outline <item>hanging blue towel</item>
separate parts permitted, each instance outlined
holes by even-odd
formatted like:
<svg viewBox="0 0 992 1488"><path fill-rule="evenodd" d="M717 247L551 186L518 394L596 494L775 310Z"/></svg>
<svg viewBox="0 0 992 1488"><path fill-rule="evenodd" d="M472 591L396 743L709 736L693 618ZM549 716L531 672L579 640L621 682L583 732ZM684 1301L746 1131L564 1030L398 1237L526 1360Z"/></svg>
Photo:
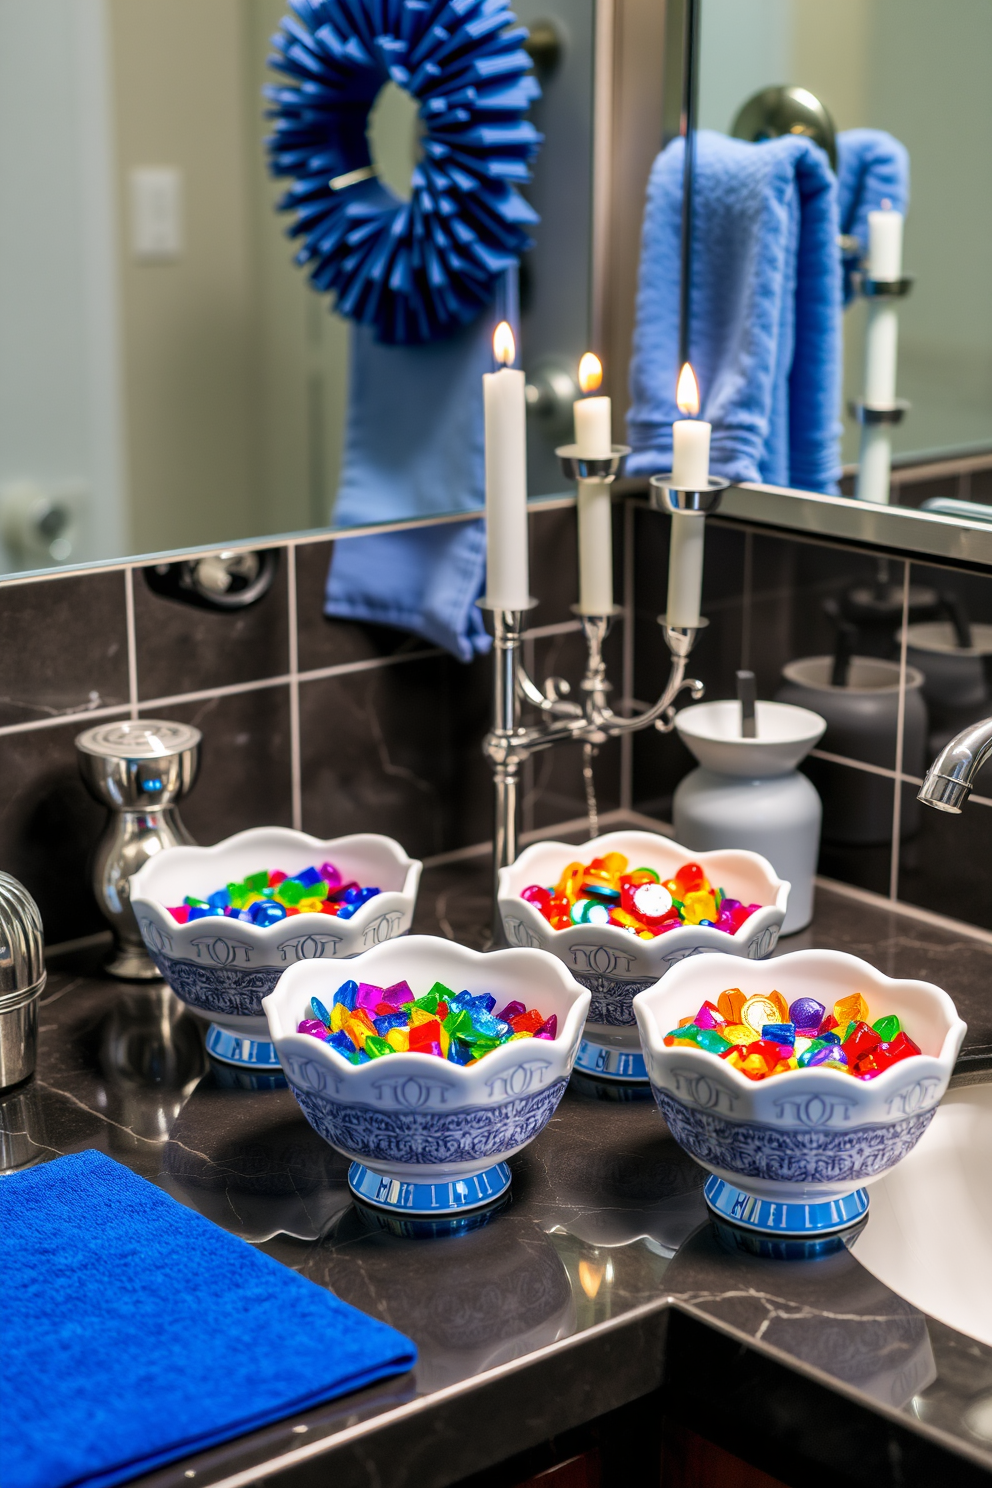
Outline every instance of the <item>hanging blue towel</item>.
<svg viewBox="0 0 992 1488"><path fill-rule="evenodd" d="M475 323L450 337L421 346L390 346L376 342L369 327L353 325L350 397L342 480L333 515L334 526L364 525L455 511L480 511L484 503L484 444L482 374L492 370L493 314L483 314ZM483 591L485 571L485 534L483 521L465 521L336 541L326 591L325 615L392 625L424 636L466 661L492 644L475 603Z"/></svg>
<svg viewBox="0 0 992 1488"><path fill-rule="evenodd" d="M701 388L701 416L712 423L711 465L714 475L834 493L840 470L841 284L836 180L824 152L805 138L789 137L753 145L709 131L699 131L696 141L690 336L690 357ZM674 401L678 370L681 211L684 141L674 140L656 159L650 177L644 222L631 375L627 475L647 475L671 469L671 423L680 416Z"/></svg>
<svg viewBox="0 0 992 1488"><path fill-rule="evenodd" d="M910 162L908 152L902 143L884 131L869 129L854 129L839 133L837 139L839 212L841 233L859 239L860 253L857 257L846 256L844 260L844 305L854 298L853 275L868 247L868 212L880 209L883 201L888 200L891 208L905 214L909 201Z"/></svg>
<svg viewBox="0 0 992 1488"><path fill-rule="evenodd" d="M409 1340L229 1234L104 1155L87 1150L0 1180L0 1206L3 1212L0 1286L3 1326L0 1474L5 1488L105 1488L413 1366L417 1351Z"/></svg>

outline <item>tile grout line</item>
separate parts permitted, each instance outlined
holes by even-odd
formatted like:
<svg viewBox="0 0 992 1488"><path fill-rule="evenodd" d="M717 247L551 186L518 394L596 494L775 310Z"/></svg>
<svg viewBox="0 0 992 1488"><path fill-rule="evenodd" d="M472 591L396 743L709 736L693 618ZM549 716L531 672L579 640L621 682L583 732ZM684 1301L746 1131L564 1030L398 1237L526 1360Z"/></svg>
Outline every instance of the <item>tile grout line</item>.
<svg viewBox="0 0 992 1488"><path fill-rule="evenodd" d="M138 718L138 702L139 698L138 683L135 610L134 601L134 568L129 565L124 571L128 684L129 701L128 706L130 719Z"/></svg>
<svg viewBox="0 0 992 1488"><path fill-rule="evenodd" d="M287 547L287 583L289 662L290 747L291 795L291 815L293 830L302 831L302 787L301 764L299 669L296 551L296 543L289 543Z"/></svg>
<svg viewBox="0 0 992 1488"><path fill-rule="evenodd" d="M895 758L896 783L893 790L892 837L890 856L889 897L893 901L898 899L899 876L900 872L902 787L904 753L904 733L906 700L908 627L909 619L909 591L911 566L908 560L903 561L903 589L902 596L899 668L899 682Z"/></svg>

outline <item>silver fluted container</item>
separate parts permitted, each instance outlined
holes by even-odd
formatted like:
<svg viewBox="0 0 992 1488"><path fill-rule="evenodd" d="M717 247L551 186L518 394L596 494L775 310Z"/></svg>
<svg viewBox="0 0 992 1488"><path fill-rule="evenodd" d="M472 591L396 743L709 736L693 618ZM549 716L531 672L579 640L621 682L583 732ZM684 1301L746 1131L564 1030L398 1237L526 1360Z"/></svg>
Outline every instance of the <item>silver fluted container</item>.
<svg viewBox="0 0 992 1488"><path fill-rule="evenodd" d="M161 976L146 952L129 900L129 880L150 858L166 848L194 841L180 819L176 803L188 792L196 779L201 732L192 726L169 721L142 719L115 721L89 729L75 738L81 776L91 795L110 811L106 829L97 847L93 868L93 888L100 908L114 931L115 949L105 968L113 975L129 980L158 980Z"/></svg>
<svg viewBox="0 0 992 1488"><path fill-rule="evenodd" d="M37 1008L46 978L42 921L35 901L17 880L0 871L0 1091L16 1085L34 1073L37 1047Z"/></svg>

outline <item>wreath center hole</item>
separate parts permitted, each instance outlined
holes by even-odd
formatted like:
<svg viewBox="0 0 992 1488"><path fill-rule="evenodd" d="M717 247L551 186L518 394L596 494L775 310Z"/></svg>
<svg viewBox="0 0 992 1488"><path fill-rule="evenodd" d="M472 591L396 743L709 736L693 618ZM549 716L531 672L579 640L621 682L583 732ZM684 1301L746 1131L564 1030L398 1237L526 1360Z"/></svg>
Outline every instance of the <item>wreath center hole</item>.
<svg viewBox="0 0 992 1488"><path fill-rule="evenodd" d="M421 155L420 143L422 132L417 100L389 80L382 88L376 98L368 119L367 134L371 159L381 181L387 185L405 202L411 198L411 174Z"/></svg>

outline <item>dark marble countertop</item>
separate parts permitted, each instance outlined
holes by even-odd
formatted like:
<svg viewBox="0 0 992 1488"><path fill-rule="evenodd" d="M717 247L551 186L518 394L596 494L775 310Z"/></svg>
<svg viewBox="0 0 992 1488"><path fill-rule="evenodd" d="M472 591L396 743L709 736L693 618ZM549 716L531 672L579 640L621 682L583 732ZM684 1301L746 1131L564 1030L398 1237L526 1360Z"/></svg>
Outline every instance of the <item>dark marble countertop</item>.
<svg viewBox="0 0 992 1488"><path fill-rule="evenodd" d="M702 1205L703 1171L674 1143L653 1103L600 1100L573 1085L542 1135L513 1160L512 1203L485 1227L456 1239L403 1239L370 1227L348 1199L345 1161L310 1130L288 1089L238 1089L203 1053L202 1026L163 986L114 983L99 974L99 947L54 959L42 1004L39 1063L36 1079L0 1100L0 1165L5 1168L91 1147L105 1151L225 1228L414 1338L421 1356L414 1372L157 1471L141 1482L163 1488L259 1482L440 1488L641 1401L645 1440L666 1414L792 1485L982 1483L992 1476L992 1350L927 1317L876 1281L847 1250L814 1262L774 1262L721 1251ZM889 973L924 976L948 988L970 1026L959 1078L971 1079L992 1060L992 940L901 914L845 890L820 886L815 925L781 946L829 945L854 951ZM480 945L488 910L488 865L470 859L425 872L416 927Z"/></svg>

